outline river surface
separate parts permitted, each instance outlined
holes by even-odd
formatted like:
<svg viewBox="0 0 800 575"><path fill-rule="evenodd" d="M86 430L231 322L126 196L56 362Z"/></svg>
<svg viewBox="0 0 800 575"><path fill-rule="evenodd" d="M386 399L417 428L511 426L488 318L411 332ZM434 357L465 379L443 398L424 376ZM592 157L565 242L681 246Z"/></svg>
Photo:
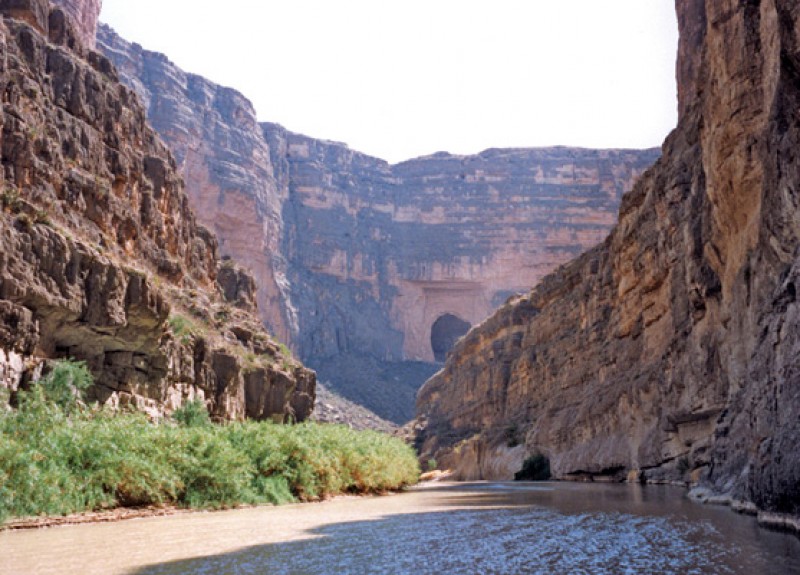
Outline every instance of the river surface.
<svg viewBox="0 0 800 575"><path fill-rule="evenodd" d="M752 517L735 514L728 509L689 502L683 489L658 486L546 483L536 484L474 483L431 485L398 495L363 498L343 498L322 503L189 514L108 523L0 533L0 573L4 575L97 574L175 575L180 574L268 574L272 575L457 574L699 575L720 574L774 575L800 574L800 537L759 528Z"/></svg>

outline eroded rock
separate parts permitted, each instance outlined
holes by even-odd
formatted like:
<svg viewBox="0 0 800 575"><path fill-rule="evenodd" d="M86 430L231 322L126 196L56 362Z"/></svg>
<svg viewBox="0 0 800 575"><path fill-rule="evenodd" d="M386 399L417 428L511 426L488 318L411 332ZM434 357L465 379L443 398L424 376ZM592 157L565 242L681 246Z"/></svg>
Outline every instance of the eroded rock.
<svg viewBox="0 0 800 575"><path fill-rule="evenodd" d="M217 281L220 268L216 238L196 222L173 157L148 125L137 95L119 83L115 68L104 56L86 49L68 13L39 2L6 2L0 5L0 38L1 150L0 194L0 385L12 391L34 378L43 361L62 358L85 360L95 379L93 397L112 406L133 406L158 417L194 397L205 400L214 418L240 419L248 412L242 374L249 358L257 358L264 375L248 380L256 394L270 394L278 372L284 376L279 385L290 399L259 411L258 417L300 420L307 418L313 407L315 375L278 350L254 314L253 281L242 269L235 272L232 293L238 308L226 304Z"/></svg>
<svg viewBox="0 0 800 575"><path fill-rule="evenodd" d="M178 69L168 58L121 39L109 27L100 26L98 47L119 67L124 81L146 101L151 122L175 153L199 219L216 232L222 252L250 268L259 287L256 297L264 322L340 392L401 423L413 414L413 394L435 367L431 329L438 318L451 314L472 325L482 320L510 295L524 290L550 270L601 240L612 226L621 195L655 159L659 151L551 149L533 150L489 150L473 157L438 154L393 166L339 144L294 134L275 124L258 125L252 105L240 94ZM343 376L341 364L360 365L360 372ZM428 363L427 369L415 369L418 362Z"/></svg>
<svg viewBox="0 0 800 575"><path fill-rule="evenodd" d="M663 156L622 200L618 225L605 242L543 279L531 292L508 303L459 342L443 370L425 385L418 396L418 412L425 427L418 438L425 457L433 456L443 466L460 467L459 445L478 440L489 454L506 449L506 429L520 429L527 453L547 454L556 477L621 479L629 475L660 481L699 481L734 499L754 502L761 510L800 514L800 414L797 282L799 233L797 145L800 141L799 37L800 7L789 1L686 0L677 3L681 34L679 54L679 125L664 144ZM465 476L493 477L490 468L471 466Z"/></svg>

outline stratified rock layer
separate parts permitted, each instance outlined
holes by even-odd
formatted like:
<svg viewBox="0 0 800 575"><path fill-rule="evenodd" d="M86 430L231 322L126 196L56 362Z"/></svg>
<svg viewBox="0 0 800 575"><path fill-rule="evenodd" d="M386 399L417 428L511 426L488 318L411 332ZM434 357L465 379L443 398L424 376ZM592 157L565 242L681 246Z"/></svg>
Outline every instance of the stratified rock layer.
<svg viewBox="0 0 800 575"><path fill-rule="evenodd" d="M72 23L77 34L83 46L91 49L95 48L98 19L102 6L102 0L53 0L53 4L62 8Z"/></svg>
<svg viewBox="0 0 800 575"><path fill-rule="evenodd" d="M621 196L658 156L657 150L590 150L566 148L488 150L476 156L454 156L442 153L393 165L351 150L344 145L293 134L273 124L263 124L279 183L288 186L288 201L283 209L286 229L284 248L301 328L297 346L303 356L324 358L360 348L379 358L434 361L431 337L433 323L447 313L473 324L482 320L511 294L522 292L552 269L602 240L613 225Z"/></svg>
<svg viewBox="0 0 800 575"><path fill-rule="evenodd" d="M161 54L146 50L121 38L107 26L101 25L98 32L98 45L105 55L113 61L124 81L138 93L147 108L148 119L175 156L194 210L202 223L214 232L220 241L220 251L248 268L256 279L258 305L263 319L271 331L284 341L290 341L298 329L291 313L291 304L285 277L285 264L280 254L280 244L283 233L282 209L287 189L276 186L268 147L262 135L251 103L238 91L217 85L199 76L182 71Z"/></svg>
<svg viewBox="0 0 800 575"><path fill-rule="evenodd" d="M697 480L768 511L800 514L800 349L797 290L800 281L798 192L800 181L797 150L800 138L800 7L793 1L678 0L677 7L681 33L679 53L679 126L665 142L663 156L623 199L618 225L604 243L546 277L532 292L509 303L459 342L443 370L423 387L417 400L423 453L445 466L454 466L462 477L509 477L526 456L540 451L549 457L555 476Z"/></svg>
<svg viewBox="0 0 800 575"><path fill-rule="evenodd" d="M265 323L340 393L399 423L413 416L413 396L462 332L433 329L444 318L469 327L482 320L512 294L523 292L556 266L599 242L612 227L622 194L658 156L658 150L585 150L572 148L489 150L474 156L439 154L394 165L349 149L343 145L294 134L275 124L257 125L251 104L241 94L180 70L166 58L120 39L109 27L101 26L98 45L120 70L124 80L144 98L152 124L175 153L200 221L212 228L220 239L220 250L251 269L259 287L257 301Z"/></svg>
<svg viewBox="0 0 800 575"><path fill-rule="evenodd" d="M456 336L482 320L511 295L522 292L558 265L599 242L613 225L620 197L659 154L656 150L588 150L567 148L488 150L476 156L454 156L443 153L394 165L353 151L343 145L294 134L274 124L263 124L278 184L288 188L288 199L284 206L284 255L300 330L295 341L299 354L317 369L322 380L333 380L335 389L399 423L412 416L413 394L433 369L418 365L399 366L396 362L434 362L438 343L444 356ZM459 334L443 331L438 342L436 325L448 318L467 327Z"/></svg>
<svg viewBox="0 0 800 575"><path fill-rule="evenodd" d="M0 385L14 392L38 375L48 360L70 357L86 361L96 380L93 396L109 405L133 404L156 415L179 406L187 398L200 397L217 418L305 419L313 406L315 375L292 361L267 337L254 315L252 284L233 263L224 262L218 285L217 239L196 223L174 160L148 123L135 94L119 83L115 69L106 58L85 48L65 12L43 0L4 0L0 2L0 82L1 106L0 242Z"/></svg>

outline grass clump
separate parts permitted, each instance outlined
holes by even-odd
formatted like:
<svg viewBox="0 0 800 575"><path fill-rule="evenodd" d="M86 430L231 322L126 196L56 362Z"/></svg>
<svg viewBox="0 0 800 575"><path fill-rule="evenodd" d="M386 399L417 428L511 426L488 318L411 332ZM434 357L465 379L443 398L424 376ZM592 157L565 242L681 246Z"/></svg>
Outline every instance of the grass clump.
<svg viewBox="0 0 800 575"><path fill-rule="evenodd" d="M167 319L172 332L183 344L188 344L194 338L204 335L205 329L194 320L182 314L173 314Z"/></svg>
<svg viewBox="0 0 800 575"><path fill-rule="evenodd" d="M93 382L92 376L84 362L69 359L56 362L49 373L34 388L32 396L21 395L23 399L33 400L36 393L41 393L44 401L50 402L68 413L77 409L81 404L86 392Z"/></svg>
<svg viewBox="0 0 800 575"><path fill-rule="evenodd" d="M18 409L0 413L0 522L10 517L65 514L124 506L169 505L198 508L218 508L243 504L282 503L317 499L340 493L371 493L401 488L416 482L420 471L413 450L400 440L375 432L356 432L345 427L307 423L289 427L265 422L246 422L223 425L210 424L203 402L190 402L174 414L175 423L152 424L142 413L115 413L83 407L79 390L85 388L84 365L71 361L25 392L19 393Z"/></svg>
<svg viewBox="0 0 800 575"><path fill-rule="evenodd" d="M5 187L0 195L0 205L4 210L8 210L12 213L16 213L20 210L21 204L21 199L19 193L15 188Z"/></svg>

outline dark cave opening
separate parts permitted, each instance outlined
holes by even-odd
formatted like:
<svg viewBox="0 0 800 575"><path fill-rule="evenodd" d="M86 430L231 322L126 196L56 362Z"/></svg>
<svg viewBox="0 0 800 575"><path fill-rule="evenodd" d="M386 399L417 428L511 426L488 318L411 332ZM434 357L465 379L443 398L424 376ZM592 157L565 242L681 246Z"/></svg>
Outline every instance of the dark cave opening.
<svg viewBox="0 0 800 575"><path fill-rule="evenodd" d="M431 329L431 344L434 355L435 361L440 362L444 362L448 353L453 347L458 339L467 333L471 327L471 324L451 314L446 314L439 317L434 323Z"/></svg>

